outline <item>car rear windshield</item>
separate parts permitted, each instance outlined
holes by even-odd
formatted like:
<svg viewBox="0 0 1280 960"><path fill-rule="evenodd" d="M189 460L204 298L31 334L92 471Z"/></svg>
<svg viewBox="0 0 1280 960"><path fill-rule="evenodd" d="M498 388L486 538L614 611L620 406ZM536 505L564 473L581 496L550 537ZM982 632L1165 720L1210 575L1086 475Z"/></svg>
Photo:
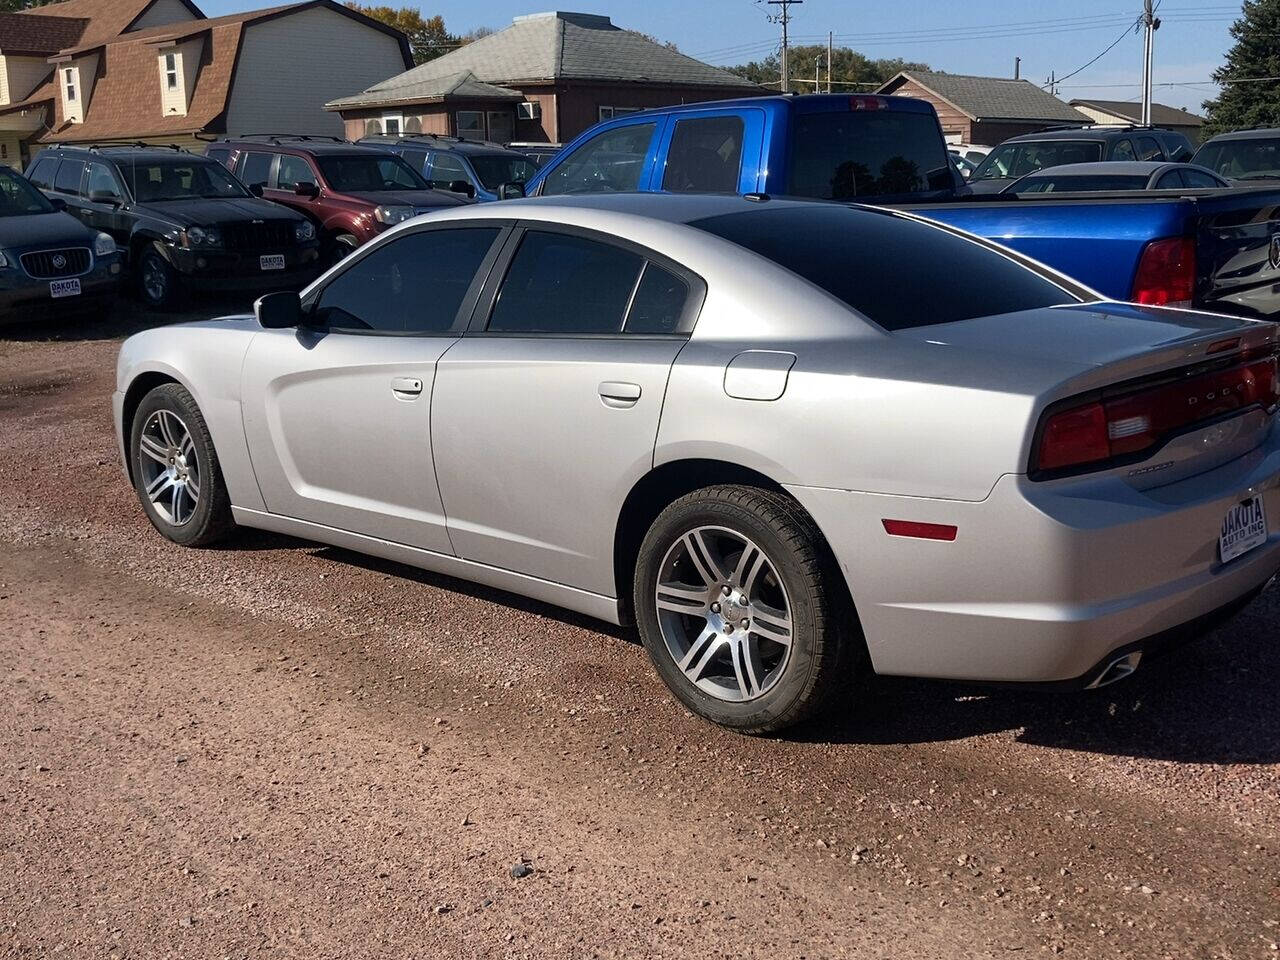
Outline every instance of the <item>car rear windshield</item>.
<svg viewBox="0 0 1280 960"><path fill-rule="evenodd" d="M316 159L325 178L332 189L342 192L372 192L429 189L429 184L400 157L389 155L384 157L374 156L321 156Z"/></svg>
<svg viewBox="0 0 1280 960"><path fill-rule="evenodd" d="M1097 141L1063 140L1059 141L1038 141L1003 144L992 151L972 175L971 181L988 179L1017 178L1054 166L1098 161L1102 159L1102 143Z"/></svg>
<svg viewBox="0 0 1280 960"><path fill-rule="evenodd" d="M1097 175L1093 176L1028 177L1010 185L1007 192L1024 193L1053 193L1122 190L1140 190L1145 188L1148 181L1148 176L1116 175Z"/></svg>
<svg viewBox="0 0 1280 960"><path fill-rule="evenodd" d="M139 159L120 159L117 164L138 203L203 198L250 197L247 189L218 163L207 159L151 161Z"/></svg>
<svg viewBox="0 0 1280 960"><path fill-rule="evenodd" d="M1239 180L1280 178L1280 139L1250 138L1209 143L1202 146L1193 157L1191 162L1208 168L1224 178Z"/></svg>
<svg viewBox="0 0 1280 960"><path fill-rule="evenodd" d="M53 206L40 192L24 179L15 175L4 166L0 166L0 217L19 216L54 212Z"/></svg>
<svg viewBox="0 0 1280 960"><path fill-rule="evenodd" d="M489 155L473 155L468 158L477 175L486 190L495 191L505 183L526 182L536 173L537 167L531 160L523 156Z"/></svg>
<svg viewBox="0 0 1280 960"><path fill-rule="evenodd" d="M774 204L757 210L694 220L690 225L724 238L770 260L826 291L881 327L892 330L940 324L1080 301L1076 297L1040 274L973 240L891 213L836 206Z"/></svg>
<svg viewBox="0 0 1280 960"><path fill-rule="evenodd" d="M899 195L949 189L954 186L946 148L935 115L895 110L826 112L796 115L792 147L788 193L793 196L841 200L863 197Z"/></svg>

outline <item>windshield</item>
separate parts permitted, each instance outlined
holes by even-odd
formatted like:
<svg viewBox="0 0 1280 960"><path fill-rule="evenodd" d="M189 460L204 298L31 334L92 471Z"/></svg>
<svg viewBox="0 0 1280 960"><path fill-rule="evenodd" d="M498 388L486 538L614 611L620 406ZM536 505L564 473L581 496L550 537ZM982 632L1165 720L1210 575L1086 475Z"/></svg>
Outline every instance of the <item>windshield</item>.
<svg viewBox="0 0 1280 960"><path fill-rule="evenodd" d="M325 178L332 189L342 192L371 192L430 189L430 185L399 156L388 155L384 157L372 156L323 156L318 158L318 163Z"/></svg>
<svg viewBox="0 0 1280 960"><path fill-rule="evenodd" d="M1036 141L1038 142L1007 143L994 149L978 167L970 179L975 180L1010 178L1018 178L1050 167L1087 162L1096 162L1102 159L1102 143L1094 141Z"/></svg>
<svg viewBox="0 0 1280 960"><path fill-rule="evenodd" d="M951 189L955 184L944 141L934 115L895 110L811 113L798 115L792 145L789 193L795 196L840 200Z"/></svg>
<svg viewBox="0 0 1280 960"><path fill-rule="evenodd" d="M900 215L847 206L773 203L755 210L695 220L691 224L767 258L832 295L887 331L933 325L1080 301L1041 274L980 243Z"/></svg>
<svg viewBox="0 0 1280 960"><path fill-rule="evenodd" d="M139 203L185 199L246 197L251 196L245 187L217 162L205 160L146 161L122 159L119 163L120 170L131 185L134 196Z"/></svg>
<svg viewBox="0 0 1280 960"><path fill-rule="evenodd" d="M1205 144L1197 152L1190 162L1208 168L1223 177L1238 180L1280 178L1280 138L1274 139L1251 139L1231 140Z"/></svg>
<svg viewBox="0 0 1280 960"><path fill-rule="evenodd" d="M54 207L35 187L3 166L0 166L0 217L21 216L54 212Z"/></svg>
<svg viewBox="0 0 1280 960"><path fill-rule="evenodd" d="M477 176L486 190L495 191L504 183L528 181L536 172L536 165L526 157L496 155L472 155L468 158Z"/></svg>
<svg viewBox="0 0 1280 960"><path fill-rule="evenodd" d="M1005 191L1011 193L1053 193L1121 190L1140 190L1145 188L1148 182L1148 177L1127 175L1097 175L1093 176L1034 177L1024 178L1010 185Z"/></svg>

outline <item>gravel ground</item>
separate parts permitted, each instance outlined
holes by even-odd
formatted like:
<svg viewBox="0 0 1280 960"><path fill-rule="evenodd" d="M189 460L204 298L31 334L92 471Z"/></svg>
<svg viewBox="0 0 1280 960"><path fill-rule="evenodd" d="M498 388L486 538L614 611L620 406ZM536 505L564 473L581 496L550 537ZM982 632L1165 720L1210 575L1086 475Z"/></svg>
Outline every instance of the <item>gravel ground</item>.
<svg viewBox="0 0 1280 960"><path fill-rule="evenodd" d="M0 699L0 864L0 957L938 957L1275 957L1280 936L1280 595L1273 589L1217 634L1143 668L1126 683L1088 695L1025 694L889 679L870 682L847 714L770 741L736 737L690 717L664 690L632 635L503 593L288 538L245 532L222 549L183 551L153 533L119 471L108 411L118 337L156 320L122 308L78 327L0 327Z"/></svg>

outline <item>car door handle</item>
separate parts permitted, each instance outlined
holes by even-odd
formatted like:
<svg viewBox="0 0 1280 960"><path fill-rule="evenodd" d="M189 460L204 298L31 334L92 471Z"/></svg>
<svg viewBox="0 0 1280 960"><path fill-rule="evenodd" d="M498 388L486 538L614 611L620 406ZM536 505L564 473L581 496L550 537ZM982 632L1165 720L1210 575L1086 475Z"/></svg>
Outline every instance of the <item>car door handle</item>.
<svg viewBox="0 0 1280 960"><path fill-rule="evenodd" d="M397 377L392 380L391 385L393 392L399 396L409 397L421 395L423 388L423 383L421 379L409 377Z"/></svg>
<svg viewBox="0 0 1280 960"><path fill-rule="evenodd" d="M621 408L635 406L641 395L641 387L637 384L627 382L607 381L599 384L598 392L606 406Z"/></svg>

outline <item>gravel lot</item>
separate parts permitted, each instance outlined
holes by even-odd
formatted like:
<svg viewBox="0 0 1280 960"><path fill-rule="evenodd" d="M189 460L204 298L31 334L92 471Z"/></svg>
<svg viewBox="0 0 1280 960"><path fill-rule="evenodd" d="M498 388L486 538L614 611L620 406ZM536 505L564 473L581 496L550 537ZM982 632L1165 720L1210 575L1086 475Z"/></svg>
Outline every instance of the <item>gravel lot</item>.
<svg viewBox="0 0 1280 960"><path fill-rule="evenodd" d="M665 693L633 636L511 595L292 539L245 532L224 548L184 552L153 533L119 471L108 409L119 337L159 319L128 304L86 325L0 327L0 701L0 957L968 957L1277 957L1280 923L1280 594L1272 589L1225 629L1106 690L1084 695L1025 694L902 680L873 681L850 714L777 740L742 739L690 717Z"/></svg>

